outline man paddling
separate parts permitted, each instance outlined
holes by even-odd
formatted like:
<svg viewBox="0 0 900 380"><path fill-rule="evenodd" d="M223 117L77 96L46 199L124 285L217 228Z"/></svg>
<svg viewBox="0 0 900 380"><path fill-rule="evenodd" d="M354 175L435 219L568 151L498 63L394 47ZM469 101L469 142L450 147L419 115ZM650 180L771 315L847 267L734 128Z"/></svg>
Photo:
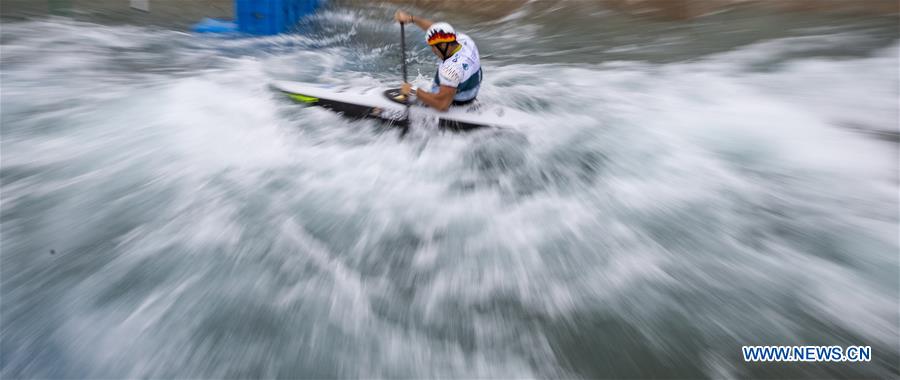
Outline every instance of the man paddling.
<svg viewBox="0 0 900 380"><path fill-rule="evenodd" d="M473 40L465 34L456 32L451 25L444 22L435 22L419 17L415 17L399 9L395 14L395 21L402 23L413 23L426 32L426 41L440 61L431 91L419 90L412 90L410 83L403 83L401 89L403 95L415 94L422 103L441 111L445 111L452 105L465 105L475 100L482 80L482 73L478 50Z"/></svg>

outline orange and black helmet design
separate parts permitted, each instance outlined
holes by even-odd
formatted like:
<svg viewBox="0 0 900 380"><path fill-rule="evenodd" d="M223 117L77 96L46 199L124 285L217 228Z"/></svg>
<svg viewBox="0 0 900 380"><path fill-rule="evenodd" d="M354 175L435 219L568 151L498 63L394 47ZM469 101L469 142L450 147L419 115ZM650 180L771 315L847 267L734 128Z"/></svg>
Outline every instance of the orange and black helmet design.
<svg viewBox="0 0 900 380"><path fill-rule="evenodd" d="M455 31L450 24L442 22L432 24L426 32L426 41L428 45L434 45L447 42L454 42L457 40Z"/></svg>

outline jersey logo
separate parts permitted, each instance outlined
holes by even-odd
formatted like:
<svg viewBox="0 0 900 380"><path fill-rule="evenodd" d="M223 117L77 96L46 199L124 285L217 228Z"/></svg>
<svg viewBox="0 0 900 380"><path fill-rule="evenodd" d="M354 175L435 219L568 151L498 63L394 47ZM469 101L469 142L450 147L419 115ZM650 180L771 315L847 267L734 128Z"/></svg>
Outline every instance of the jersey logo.
<svg viewBox="0 0 900 380"><path fill-rule="evenodd" d="M464 70L468 70L468 64L464 63L463 62L462 66Z"/></svg>

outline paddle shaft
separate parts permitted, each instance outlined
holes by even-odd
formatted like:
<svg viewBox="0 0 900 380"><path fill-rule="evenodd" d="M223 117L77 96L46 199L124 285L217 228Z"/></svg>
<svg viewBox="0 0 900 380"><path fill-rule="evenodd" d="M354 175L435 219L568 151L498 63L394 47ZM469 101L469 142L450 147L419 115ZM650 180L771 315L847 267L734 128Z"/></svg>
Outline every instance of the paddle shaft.
<svg viewBox="0 0 900 380"><path fill-rule="evenodd" d="M403 80L404 83L408 83L407 72L405 45L405 23L400 22L401 30L401 60ZM408 101L408 96L403 96L406 104L405 111L405 115L406 123L404 124L403 131L401 134L401 138L407 134L409 130L408 123L410 111L410 105Z"/></svg>
<svg viewBox="0 0 900 380"><path fill-rule="evenodd" d="M406 63L405 44L405 23L401 23L401 57L402 69L403 81L407 83L407 67Z"/></svg>

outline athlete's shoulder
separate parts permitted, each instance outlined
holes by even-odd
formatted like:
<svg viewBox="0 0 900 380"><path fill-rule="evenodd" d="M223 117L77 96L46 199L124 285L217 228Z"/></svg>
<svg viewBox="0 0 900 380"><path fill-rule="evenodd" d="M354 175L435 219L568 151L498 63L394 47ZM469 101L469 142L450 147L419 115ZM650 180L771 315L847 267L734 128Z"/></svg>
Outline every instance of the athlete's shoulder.
<svg viewBox="0 0 900 380"><path fill-rule="evenodd" d="M474 44L474 40L468 35L464 33L459 33L458 31L457 36L457 41L464 45L468 43Z"/></svg>
<svg viewBox="0 0 900 380"><path fill-rule="evenodd" d="M467 35L459 33L457 37L458 42L463 46L462 50L460 54L467 57L469 60L478 61L478 48L474 41Z"/></svg>

